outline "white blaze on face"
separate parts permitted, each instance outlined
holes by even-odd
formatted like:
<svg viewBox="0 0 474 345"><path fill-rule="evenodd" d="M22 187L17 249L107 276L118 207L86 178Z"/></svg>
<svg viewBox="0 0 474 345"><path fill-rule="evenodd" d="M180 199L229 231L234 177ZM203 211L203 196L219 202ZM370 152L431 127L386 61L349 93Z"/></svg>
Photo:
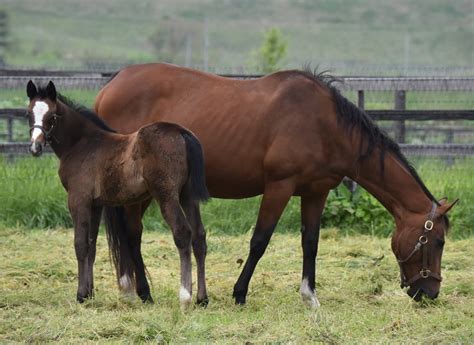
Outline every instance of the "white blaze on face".
<svg viewBox="0 0 474 345"><path fill-rule="evenodd" d="M44 116L48 113L49 109L49 107L47 103L42 101L37 101L34 106L33 109L34 125L43 127ZM32 143L35 143L40 135L42 134L42 131L38 128L34 128L31 135L31 139Z"/></svg>

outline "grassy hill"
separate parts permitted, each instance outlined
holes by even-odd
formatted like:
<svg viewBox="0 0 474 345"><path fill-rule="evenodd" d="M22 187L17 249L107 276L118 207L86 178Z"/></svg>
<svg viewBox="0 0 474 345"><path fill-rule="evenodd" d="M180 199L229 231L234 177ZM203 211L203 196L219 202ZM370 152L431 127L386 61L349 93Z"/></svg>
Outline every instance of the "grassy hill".
<svg viewBox="0 0 474 345"><path fill-rule="evenodd" d="M288 41L287 67L299 67L306 62L331 67L338 73L377 74L364 72L364 68L386 71L389 65L430 66L472 66L474 50L474 7L471 0L422 0L414 2L410 0L383 1L371 0L206 0L164 1L144 0L134 2L125 0L82 1L68 0L3 0L0 6L8 12L12 44L6 57L6 64L17 67L21 66L67 68L96 68L101 65L112 66L125 63L164 60L199 67L204 63L204 36L208 36L208 64L213 71L252 71L251 52L261 45L263 30L278 26ZM152 42L158 42L159 50L155 48Z"/></svg>

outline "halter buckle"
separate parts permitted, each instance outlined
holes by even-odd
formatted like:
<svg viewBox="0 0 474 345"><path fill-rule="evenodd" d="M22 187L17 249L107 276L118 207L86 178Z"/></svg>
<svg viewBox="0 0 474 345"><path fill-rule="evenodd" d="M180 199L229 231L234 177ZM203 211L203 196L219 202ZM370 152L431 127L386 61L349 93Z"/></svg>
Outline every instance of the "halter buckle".
<svg viewBox="0 0 474 345"><path fill-rule="evenodd" d="M428 241L428 240L427 236L423 235L422 234L419 238L419 243L421 243L423 245L427 243Z"/></svg>
<svg viewBox="0 0 474 345"><path fill-rule="evenodd" d="M431 231L433 229L434 225L433 221L431 220L427 220L424 225L424 229L428 231Z"/></svg>
<svg viewBox="0 0 474 345"><path fill-rule="evenodd" d="M431 271L428 269L422 269L420 272L420 276L425 279L429 277L431 275Z"/></svg>

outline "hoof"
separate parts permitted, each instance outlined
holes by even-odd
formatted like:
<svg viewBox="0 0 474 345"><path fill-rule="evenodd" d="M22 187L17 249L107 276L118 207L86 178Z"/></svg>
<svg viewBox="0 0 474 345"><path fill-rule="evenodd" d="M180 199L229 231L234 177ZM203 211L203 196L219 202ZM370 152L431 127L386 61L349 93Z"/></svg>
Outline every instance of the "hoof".
<svg viewBox="0 0 474 345"><path fill-rule="evenodd" d="M234 297L236 306L237 305L245 305L246 303L246 297L245 295L237 294L234 293L233 297Z"/></svg>
<svg viewBox="0 0 474 345"><path fill-rule="evenodd" d="M154 304L154 301L152 297L150 296L152 295L145 295L143 296L139 296L143 303L150 304Z"/></svg>
<svg viewBox="0 0 474 345"><path fill-rule="evenodd" d="M81 304L85 302L86 300L94 298L92 294L81 295L83 294L77 294L76 297L77 302Z"/></svg>
<svg viewBox="0 0 474 345"><path fill-rule="evenodd" d="M304 303L309 307L313 309L320 307L320 304L315 294L311 288L309 286L308 281L305 277L301 283L300 292L301 296Z"/></svg>
<svg viewBox="0 0 474 345"><path fill-rule="evenodd" d="M192 302L192 298L190 293L186 288L182 287L181 286L179 294L179 298L180 302L181 310L185 311L186 310L191 306Z"/></svg>
<svg viewBox="0 0 474 345"><path fill-rule="evenodd" d="M209 302L208 296L203 297L205 298L199 299L199 298L197 299L196 304L201 307L206 308L208 306Z"/></svg>

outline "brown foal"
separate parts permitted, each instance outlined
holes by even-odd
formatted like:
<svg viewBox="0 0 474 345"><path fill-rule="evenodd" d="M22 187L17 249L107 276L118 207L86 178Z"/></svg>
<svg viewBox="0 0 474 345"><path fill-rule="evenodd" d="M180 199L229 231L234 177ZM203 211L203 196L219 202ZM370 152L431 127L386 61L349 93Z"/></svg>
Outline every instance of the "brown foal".
<svg viewBox="0 0 474 345"><path fill-rule="evenodd" d="M46 88L38 88L30 81L27 86L27 94L30 100L28 111L31 130L31 152L35 157L40 155L45 144L49 143L60 161L59 174L62 183L68 194L68 204L74 225L74 243L78 264L78 282L77 299L80 303L93 295L93 267L96 250L96 241L102 209L105 205L105 220L111 255L116 267L119 286L128 294L134 288L143 301L153 302L140 249L142 231L141 216L153 198L159 202L162 215L172 230L175 243L178 249L181 265L181 286L179 295L183 307L190 305L192 288L191 259L191 243L197 260L198 293L197 298L198 303L208 303L205 281L205 265L206 245L203 229L194 225L200 222L198 203L209 198L205 183L203 157L200 144L192 133L178 125L169 123L156 123L148 125L129 135L117 134L91 111L76 105L56 92L55 85L51 81ZM126 211L122 206L127 205Z"/></svg>

